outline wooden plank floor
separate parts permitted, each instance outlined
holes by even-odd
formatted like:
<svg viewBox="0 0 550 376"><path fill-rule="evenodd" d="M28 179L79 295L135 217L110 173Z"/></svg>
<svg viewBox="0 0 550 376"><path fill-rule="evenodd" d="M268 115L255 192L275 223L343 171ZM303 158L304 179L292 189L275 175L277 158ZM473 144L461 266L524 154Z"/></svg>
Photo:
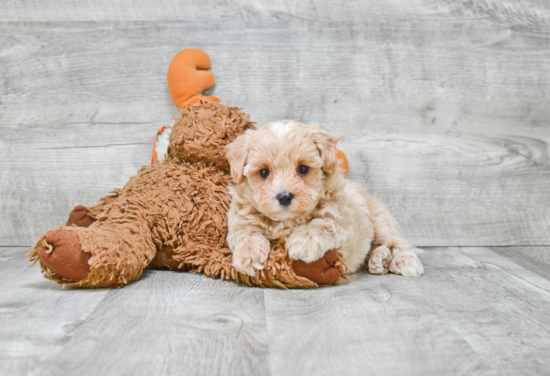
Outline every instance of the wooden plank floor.
<svg viewBox="0 0 550 376"><path fill-rule="evenodd" d="M423 255L427 274L421 278L410 278L392 275L378 276L360 273L342 286L314 290L292 291L252 288L181 272L147 271L142 279L122 289L80 290L63 288L41 278L35 269L25 268L27 247L0 248L0 370L7 375L45 374L116 375L164 375L177 374L200 375L490 375L546 374L550 368L550 264L547 256L550 248L516 247L512 254L501 248L429 248ZM520 266L513 258L525 256Z"/></svg>

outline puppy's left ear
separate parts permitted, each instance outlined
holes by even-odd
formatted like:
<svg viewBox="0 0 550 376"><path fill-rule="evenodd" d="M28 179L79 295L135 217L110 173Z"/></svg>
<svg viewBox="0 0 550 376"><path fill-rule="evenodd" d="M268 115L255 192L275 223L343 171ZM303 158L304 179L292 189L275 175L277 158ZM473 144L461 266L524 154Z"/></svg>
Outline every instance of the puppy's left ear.
<svg viewBox="0 0 550 376"><path fill-rule="evenodd" d="M226 156L230 165L231 175L233 179L236 184L241 184L243 181L243 177L244 167L246 163L248 154L248 149L247 142L250 135L251 130L248 130L243 134L236 138L235 141L225 147L226 151Z"/></svg>
<svg viewBox="0 0 550 376"><path fill-rule="evenodd" d="M337 154L337 143L339 138L319 129L314 136L314 141L322 159L323 164L322 168L326 173L331 174L335 173L338 165Z"/></svg>

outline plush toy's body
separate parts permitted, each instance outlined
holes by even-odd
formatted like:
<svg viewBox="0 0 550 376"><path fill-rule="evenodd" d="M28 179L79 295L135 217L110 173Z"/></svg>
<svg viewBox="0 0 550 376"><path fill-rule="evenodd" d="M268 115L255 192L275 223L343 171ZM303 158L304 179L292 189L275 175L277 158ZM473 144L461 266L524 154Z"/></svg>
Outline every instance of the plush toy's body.
<svg viewBox="0 0 550 376"><path fill-rule="evenodd" d="M247 129L255 126L239 108L217 103L220 99L200 96L202 91L213 84L213 75L209 72L198 72L195 68L206 69L210 64L207 54L197 50L184 50L173 61L188 63L192 68L170 70L189 78L183 82L193 90L188 93L174 86L174 80L169 77L170 91L182 114L172 127L166 158L140 170L125 186L100 200L101 204L88 208L78 207L73 210L66 226L55 228L43 234L29 255L32 262L39 261L46 278L71 286L92 287L122 286L138 278L146 267L196 271L215 278L238 281L257 286L292 288L314 287L320 284L333 284L345 277L346 268L335 251L329 251L322 259L310 264L290 260L285 248L285 239L274 240L265 268L253 277L236 272L232 265L232 256L227 244L227 212L230 200L227 188L231 182L224 147ZM191 86L189 79L198 74L200 79Z"/></svg>

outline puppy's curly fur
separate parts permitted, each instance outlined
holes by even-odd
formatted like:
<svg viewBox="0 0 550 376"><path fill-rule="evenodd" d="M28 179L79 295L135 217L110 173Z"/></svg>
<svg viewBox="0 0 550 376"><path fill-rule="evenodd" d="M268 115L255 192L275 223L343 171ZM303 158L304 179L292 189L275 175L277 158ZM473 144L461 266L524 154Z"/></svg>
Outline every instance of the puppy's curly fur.
<svg viewBox="0 0 550 376"><path fill-rule="evenodd" d="M238 271L253 276L257 270L262 269L270 249L270 240L288 237L287 245L289 254L293 259L312 262L321 258L327 251L335 249L342 255L350 272L356 272L366 263L371 274L384 274L388 272L410 276L419 276L423 274L423 266L418 258L419 250L406 243L402 238L398 224L384 206L357 184L347 180L339 173L336 155L338 138L314 126L306 125L291 121L270 122L257 130L248 130L227 147L227 155L234 183L230 188L232 200L228 214L229 229L227 240L233 255L233 265Z"/></svg>

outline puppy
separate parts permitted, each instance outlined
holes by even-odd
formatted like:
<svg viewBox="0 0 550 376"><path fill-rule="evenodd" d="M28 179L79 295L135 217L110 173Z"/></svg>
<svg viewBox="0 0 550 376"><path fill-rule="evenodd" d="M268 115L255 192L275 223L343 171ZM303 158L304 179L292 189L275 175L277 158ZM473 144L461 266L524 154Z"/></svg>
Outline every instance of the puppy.
<svg viewBox="0 0 550 376"><path fill-rule="evenodd" d="M232 199L228 214L228 243L233 255L233 266L240 272L254 276L257 270L263 269L270 247L270 240L288 236L287 246L289 254L294 260L302 260L308 263L318 260L329 250L337 250L343 257L350 272L358 271L366 262L372 274L385 274L389 271L408 276L421 276L424 271L418 256L419 250L408 244L402 239L397 222L376 198L369 196L361 186L347 180L338 172L337 147L337 138L313 126L301 124L293 121L270 122L257 130L248 130L227 147L227 155L234 184L230 188Z"/></svg>

